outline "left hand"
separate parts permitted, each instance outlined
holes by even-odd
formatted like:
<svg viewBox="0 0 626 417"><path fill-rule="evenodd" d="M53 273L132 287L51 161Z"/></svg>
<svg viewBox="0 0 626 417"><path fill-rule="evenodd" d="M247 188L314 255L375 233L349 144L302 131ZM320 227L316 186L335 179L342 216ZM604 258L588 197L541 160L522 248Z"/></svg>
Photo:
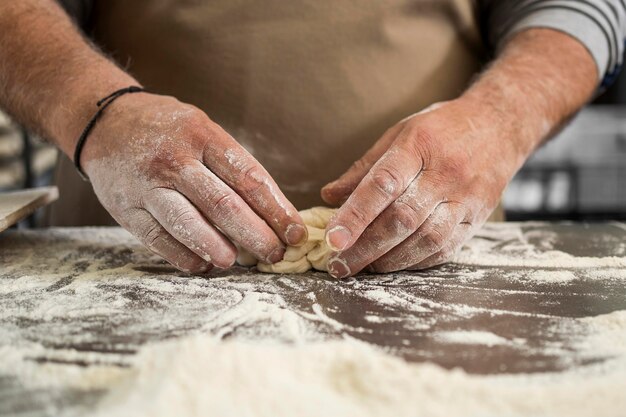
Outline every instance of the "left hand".
<svg viewBox="0 0 626 417"><path fill-rule="evenodd" d="M498 203L505 187L525 158L512 139L511 128L498 120L498 113L468 99L461 99L437 104L400 122L388 130L376 144L339 179L325 186L322 191L322 198L331 205L338 205L347 199L327 227L326 241L334 251L329 260L329 273L336 278L343 278L357 273L368 265L376 272L388 272L406 269L423 269L445 262L486 220Z"/></svg>

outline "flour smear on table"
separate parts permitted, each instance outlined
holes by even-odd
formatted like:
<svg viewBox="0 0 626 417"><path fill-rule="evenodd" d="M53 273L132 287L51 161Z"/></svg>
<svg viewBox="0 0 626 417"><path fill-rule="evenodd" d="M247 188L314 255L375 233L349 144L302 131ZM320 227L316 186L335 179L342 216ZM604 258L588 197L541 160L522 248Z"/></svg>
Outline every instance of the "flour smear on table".
<svg viewBox="0 0 626 417"><path fill-rule="evenodd" d="M101 417L230 416L394 416L617 416L626 414L626 310L578 320L576 324L587 328L587 335L578 341L579 347L594 355L603 352L616 358L600 364L558 373L473 376L457 369L447 370L432 364L410 364L368 344L349 339L322 342L283 344L268 342L222 341L208 335L196 335L146 346L123 368L103 365L84 367L50 364L37 367L31 363L21 363L21 373L31 385L64 385L79 389L109 389L108 393L91 413L81 414ZM0 350L0 356L20 365L20 355L6 348ZM64 359L72 359L73 353L68 352ZM33 347L28 354L33 355L38 349Z"/></svg>
<svg viewBox="0 0 626 417"><path fill-rule="evenodd" d="M618 358L599 365L562 373L483 376L470 375L460 370L447 370L431 364L410 364L364 343L349 339L336 341L289 345L272 343L222 342L203 334L145 347L134 360L132 370L125 372L115 369L112 373L92 371L83 377L86 384L94 384L94 378L104 378L116 385L99 405L97 416L231 416L416 416L449 416L453 415L508 416L548 415L569 416L604 416L626 414L626 359L626 312L621 311L588 319L581 319L580 324L589 327L589 335L578 342L591 353L605 352Z"/></svg>
<svg viewBox="0 0 626 417"><path fill-rule="evenodd" d="M569 347L553 345L559 353L572 349L590 360L590 365L573 367L561 372L477 375L428 363L410 363L392 353L349 336L327 337L324 328L344 332L346 325L330 317L310 293L311 311L296 310L287 301L291 293L303 290L297 281L274 277L267 283L251 283L234 276L215 279L210 288L202 278L156 277L126 266L138 260L121 249L118 255L131 257L115 268L99 269L113 255L103 248L102 258L87 266L61 291L44 292L56 278L74 272L61 265L58 269L41 273L37 260L46 259L46 253L28 253L16 248L25 263L9 266L0 293L15 301L0 310L0 318L12 322L21 317L49 327L51 335L61 328L54 325L62 321L74 344L94 343L90 336L70 327L103 316L126 318L122 313L134 300L120 297L121 289L132 289L145 295L160 294L150 299L177 313L160 320L161 309L146 310L146 321L155 325L155 334L181 325L176 319L197 325L195 330L169 340L138 343L138 354L128 355L45 347L53 338L40 343L24 336L23 327L0 327L0 339L9 344L0 347L0 375L15 375L30 389L64 386L79 390L101 390L106 392L92 408L54 410L54 415L135 416L360 416L617 416L626 414L626 311L616 311L591 317L565 319L552 330L575 335ZM481 262L500 266L529 266L531 272L506 275L520 284L557 287L577 281L579 268L598 268L593 279L626 279L622 269L626 264L626 253L604 258L576 257L554 249L549 236L543 236L541 249L519 227L491 228L481 231L483 238L470 241L456 258L460 265L473 265ZM429 329L432 323L420 316L438 307L460 317L475 313L475 307L418 298L406 298L406 294L391 287L368 287L366 282L354 285L364 299L379 306L404 306L414 316L406 322L415 329ZM528 349L524 340L508 339L487 331L458 329L433 332L433 339L463 345ZM92 229L85 232L84 240L105 247L112 241L137 249L142 263L149 259L125 231ZM363 316L367 323L392 324L396 318L378 314ZM463 279L471 283L485 278L486 271L469 269ZM76 256L73 246L58 244L54 256ZM185 302L181 294L200 297L196 307ZM231 339L230 332L238 326L244 329ZM502 314L493 309L481 313ZM547 355L552 347L541 346ZM211 310L201 308L211 302ZM600 356L607 360L594 362Z"/></svg>

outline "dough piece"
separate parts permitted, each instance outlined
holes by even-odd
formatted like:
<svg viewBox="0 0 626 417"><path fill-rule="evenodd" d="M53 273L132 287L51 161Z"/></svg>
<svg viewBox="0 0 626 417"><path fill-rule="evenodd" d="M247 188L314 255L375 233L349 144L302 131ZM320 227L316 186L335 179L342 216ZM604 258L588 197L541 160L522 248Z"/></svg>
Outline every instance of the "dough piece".
<svg viewBox="0 0 626 417"><path fill-rule="evenodd" d="M308 230L308 240L302 247L288 247L285 253L283 260L274 264L257 263L257 269L262 272L271 273L303 273L309 270L313 269L321 271L327 271L327 264L330 251L325 241L325 229L329 221L337 209L322 207L316 207L299 212ZM246 258L245 253L239 257Z"/></svg>
<svg viewBox="0 0 626 417"><path fill-rule="evenodd" d="M315 228L324 230L328 224L330 220L334 215L337 210L332 208L324 207L314 207L309 209L300 211L299 213L305 224L306 225ZM308 239L311 239L310 235ZM323 241L323 235L321 239Z"/></svg>

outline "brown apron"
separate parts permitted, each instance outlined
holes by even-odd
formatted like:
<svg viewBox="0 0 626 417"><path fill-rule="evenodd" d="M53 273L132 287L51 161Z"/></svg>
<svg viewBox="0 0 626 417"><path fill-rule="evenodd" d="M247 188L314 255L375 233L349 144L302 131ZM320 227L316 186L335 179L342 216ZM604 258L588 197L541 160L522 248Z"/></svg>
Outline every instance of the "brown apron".
<svg viewBox="0 0 626 417"><path fill-rule="evenodd" d="M340 175L374 143L386 129L405 117L435 102L457 97L479 69L482 50L471 0L141 0L108 0L96 2L94 38L151 91L175 96L202 109L250 151L271 174L287 197L299 209L322 204L319 193L322 186ZM89 185L81 182L66 159L57 170L62 200L53 208L51 222L57 225L107 224L113 222L103 209L98 207Z"/></svg>

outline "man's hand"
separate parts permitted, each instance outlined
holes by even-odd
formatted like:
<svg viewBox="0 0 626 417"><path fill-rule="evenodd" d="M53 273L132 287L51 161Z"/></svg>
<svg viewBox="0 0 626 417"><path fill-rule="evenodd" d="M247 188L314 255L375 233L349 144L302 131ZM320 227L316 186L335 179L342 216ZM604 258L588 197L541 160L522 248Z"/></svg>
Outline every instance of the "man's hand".
<svg viewBox="0 0 626 417"><path fill-rule="evenodd" d="M481 226L498 203L501 193L518 166L520 156L513 146L498 137L498 132L490 128L480 108L470 101L462 99L435 105L402 121L387 131L371 150L338 180L325 187L322 195L328 203L337 204L349 194L349 198L328 225L328 244L339 252L330 257L329 266L332 276L343 277L355 273L369 265L377 272L427 268L447 260L470 235L475 228Z"/></svg>
<svg viewBox="0 0 626 417"><path fill-rule="evenodd" d="M285 198L267 172L236 141L198 109L169 97L139 93L122 96L107 108L89 135L81 157L82 166L90 178L100 200L113 217L151 249L177 267L188 272L202 272L214 265L223 268L232 265L236 256L235 242L263 262L275 262L282 259L285 244L297 245L306 240L306 229L296 210ZM95 103L112 92L139 83L83 39L68 17L54 0L25 0L17 2L0 2L0 25L3 29L0 39L0 104L25 125L51 140L69 156L73 155L77 139L96 109Z"/></svg>
<svg viewBox="0 0 626 417"><path fill-rule="evenodd" d="M80 160L101 202L117 221L137 237L150 249L180 269L192 273L204 272L212 266L226 268L234 264L237 254L233 241L265 263L273 263L282 259L285 244L298 245L306 240L306 230L296 210L283 195L265 169L228 134L198 109L170 97L140 93L121 97L105 111L88 138Z"/></svg>
<svg viewBox="0 0 626 417"><path fill-rule="evenodd" d="M326 243L335 251L329 259L329 272L338 279L352 275L369 265L377 272L427 268L445 262L476 229L482 225L496 206L507 183L532 151L588 100L597 82L597 74L592 57L579 42L567 35L552 30L532 29L515 36L489 70L459 99L435 105L419 114L409 117L388 130L376 144L340 178L322 189L322 198L332 206L344 203L327 227Z"/></svg>

